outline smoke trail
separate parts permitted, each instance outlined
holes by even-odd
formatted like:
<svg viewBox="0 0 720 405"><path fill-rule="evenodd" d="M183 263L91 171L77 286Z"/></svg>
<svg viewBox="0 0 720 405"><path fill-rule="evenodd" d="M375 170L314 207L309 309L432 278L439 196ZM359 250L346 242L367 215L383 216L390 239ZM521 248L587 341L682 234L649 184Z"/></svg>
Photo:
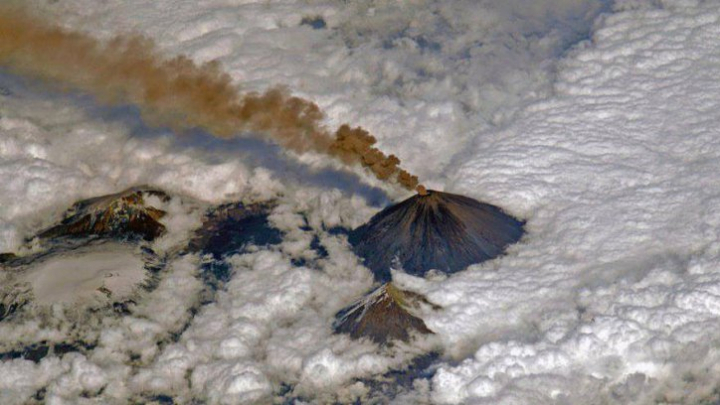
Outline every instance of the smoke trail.
<svg viewBox="0 0 720 405"><path fill-rule="evenodd" d="M361 128L343 125L334 134L321 125L323 114L317 105L307 100L291 96L284 88L275 88L263 93L240 94L228 75L222 72L216 62L197 65L184 55L169 59L160 56L150 40L140 36L118 37L103 43L83 33L68 31L31 16L20 9L0 5L0 64L13 73L51 82L66 90L77 90L95 95L102 102L112 104L129 103L139 106L144 119L151 125L164 126L180 131L193 128L201 128L218 137L231 137L242 131L259 133L282 146L299 153L311 151L336 157L346 164L361 164L382 180L394 180L411 191L418 185L417 178L399 167L400 160L394 155L387 156L374 146L377 139Z"/></svg>

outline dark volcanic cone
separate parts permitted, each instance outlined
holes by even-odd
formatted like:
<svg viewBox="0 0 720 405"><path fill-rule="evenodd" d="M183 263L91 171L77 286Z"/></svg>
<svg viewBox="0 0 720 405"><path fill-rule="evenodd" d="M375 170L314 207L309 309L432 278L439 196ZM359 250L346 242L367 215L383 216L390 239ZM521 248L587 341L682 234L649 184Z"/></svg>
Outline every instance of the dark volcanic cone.
<svg viewBox="0 0 720 405"><path fill-rule="evenodd" d="M411 330L424 334L434 333L424 324L423 320L411 314L412 307L425 299L417 294L401 290L388 282L341 311L336 315L336 320L333 326L336 333L345 333L356 339L366 337L379 344L385 344L394 338L405 342L409 342Z"/></svg>
<svg viewBox="0 0 720 405"><path fill-rule="evenodd" d="M38 236L43 239L67 236L76 237L84 237L92 235L125 239L140 238L151 241L165 232L165 227L158 221L164 216L165 212L146 204L145 197L153 195L166 202L169 198L163 191L142 187L134 187L119 193L93 198L75 203L68 211L61 223L42 232Z"/></svg>
<svg viewBox="0 0 720 405"><path fill-rule="evenodd" d="M437 269L447 273L457 272L469 266L501 255L507 246L518 241L523 233L523 222L506 214L499 208L459 195L429 190L423 192L378 213L369 222L349 233L349 240L355 252L364 259L365 265L373 271L377 279L383 282L390 280L390 267L401 265L408 274L422 276L431 269Z"/></svg>

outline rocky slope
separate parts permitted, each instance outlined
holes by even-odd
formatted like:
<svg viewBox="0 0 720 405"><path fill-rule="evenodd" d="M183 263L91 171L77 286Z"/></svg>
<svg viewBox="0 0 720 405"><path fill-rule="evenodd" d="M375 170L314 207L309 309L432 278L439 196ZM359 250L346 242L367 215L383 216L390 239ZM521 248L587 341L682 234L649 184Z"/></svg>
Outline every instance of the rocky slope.
<svg viewBox="0 0 720 405"><path fill-rule="evenodd" d="M381 286L339 312L333 325L336 333L345 333L356 339L361 338L367 338L379 344L387 344L394 340L409 342L414 331L420 334L429 334L433 333L425 324L422 319L412 314L422 302L427 303L423 297L412 292L400 290L390 282Z"/></svg>
<svg viewBox="0 0 720 405"><path fill-rule="evenodd" d="M38 236L44 239L66 236L84 237L95 235L125 239L139 238L151 241L165 232L165 226L158 222L166 213L148 204L147 200L150 195L166 202L170 198L165 192L147 187L134 187L118 193L89 199L75 203L66 213L61 223L41 232Z"/></svg>
<svg viewBox="0 0 720 405"><path fill-rule="evenodd" d="M459 195L429 190L424 195L418 194L402 202L387 208L377 214L367 223L352 231L349 236L349 241L358 255L364 259L364 264L373 271L377 279L383 282L390 281L390 267L401 267L406 273L422 276L433 268L447 273L460 271L470 265L494 258L503 253L507 246L518 241L523 234L523 222L510 216L497 207Z"/></svg>

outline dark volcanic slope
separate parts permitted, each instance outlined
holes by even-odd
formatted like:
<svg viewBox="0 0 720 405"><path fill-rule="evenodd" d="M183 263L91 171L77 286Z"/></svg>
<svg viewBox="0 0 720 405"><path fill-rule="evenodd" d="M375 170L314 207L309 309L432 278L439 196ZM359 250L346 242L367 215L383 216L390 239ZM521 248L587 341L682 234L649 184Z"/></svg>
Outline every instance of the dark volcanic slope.
<svg viewBox="0 0 720 405"><path fill-rule="evenodd" d="M45 239L65 236L78 237L84 237L94 235L117 238L140 238L151 241L165 232L165 228L159 221L166 213L146 204L145 197L155 196L166 202L170 198L162 191L145 187L134 187L119 193L85 200L75 203L67 213L61 223L40 233L38 236Z"/></svg>
<svg viewBox="0 0 720 405"><path fill-rule="evenodd" d="M262 203L244 204L239 202L222 205L208 212L201 228L195 231L195 235L189 244L189 250L193 252L200 251L206 254L212 254L215 259L220 259L224 256L237 253L250 244L261 246L278 244L282 241L280 232L269 224L268 219L273 203Z"/></svg>
<svg viewBox="0 0 720 405"><path fill-rule="evenodd" d="M523 222L505 214L500 208L458 195L430 190L424 195L416 195L377 214L366 224L349 233L349 240L355 252L365 260L365 265L371 269L378 280L384 282L390 280L390 267L400 265L407 273L422 276L431 269L436 269L449 273L460 271L470 265L491 259L503 253L507 246L518 241L523 233Z"/></svg>
<svg viewBox="0 0 720 405"><path fill-rule="evenodd" d="M411 314L409 309L419 301L425 301L422 297L413 293L400 290L388 282L336 314L336 320L333 325L336 333L343 333L348 334L355 339L366 337L379 344L385 344L394 339L409 342L411 330L423 334L429 334L434 333L424 324L423 320Z"/></svg>

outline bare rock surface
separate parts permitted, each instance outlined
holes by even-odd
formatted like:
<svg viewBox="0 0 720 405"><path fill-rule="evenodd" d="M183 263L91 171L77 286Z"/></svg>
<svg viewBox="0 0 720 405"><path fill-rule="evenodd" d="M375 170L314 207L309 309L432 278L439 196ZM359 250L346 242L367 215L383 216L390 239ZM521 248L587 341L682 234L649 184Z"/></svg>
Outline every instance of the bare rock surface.
<svg viewBox="0 0 720 405"><path fill-rule="evenodd" d="M126 238L140 238L146 240L152 240L165 233L165 226L160 223L160 219L164 216L165 212L150 205L147 200L151 196L156 197L163 201L167 201L169 197L165 192L147 187L134 187L118 193L89 199L75 203L66 213L61 223L41 232L38 236L44 239L65 236L84 237L92 235Z"/></svg>

